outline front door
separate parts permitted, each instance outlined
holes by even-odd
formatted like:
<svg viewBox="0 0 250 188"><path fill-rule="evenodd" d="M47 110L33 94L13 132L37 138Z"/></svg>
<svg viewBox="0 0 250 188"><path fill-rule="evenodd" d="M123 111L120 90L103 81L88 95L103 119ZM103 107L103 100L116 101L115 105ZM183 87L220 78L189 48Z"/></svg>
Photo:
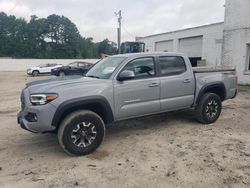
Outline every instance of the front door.
<svg viewBox="0 0 250 188"><path fill-rule="evenodd" d="M74 75L78 74L78 63L76 62L72 62L74 63L69 64L69 66L67 70L66 69L66 74L69 75Z"/></svg>
<svg viewBox="0 0 250 188"><path fill-rule="evenodd" d="M49 64L44 64L40 66L39 72L42 73L49 73L50 71Z"/></svg>
<svg viewBox="0 0 250 188"><path fill-rule="evenodd" d="M115 112L116 120L126 119L143 115L152 114L160 111L160 79L154 75L156 75L154 57L145 57L143 58L139 58L131 61L123 68L121 72L125 70L129 70L134 72L134 78L124 81L114 81Z"/></svg>

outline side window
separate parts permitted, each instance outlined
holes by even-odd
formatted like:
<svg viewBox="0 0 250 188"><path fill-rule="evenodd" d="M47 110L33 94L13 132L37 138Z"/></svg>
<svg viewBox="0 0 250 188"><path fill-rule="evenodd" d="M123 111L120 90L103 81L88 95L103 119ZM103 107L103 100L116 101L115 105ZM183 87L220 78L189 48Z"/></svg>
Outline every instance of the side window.
<svg viewBox="0 0 250 188"><path fill-rule="evenodd" d="M247 59L247 71L250 71L250 44L247 44L247 57L246 55Z"/></svg>
<svg viewBox="0 0 250 188"><path fill-rule="evenodd" d="M135 79L138 79L154 77L155 75L155 68L154 59L150 57L146 57L148 58L142 58L136 59L130 62L125 66L123 70L129 70L134 72L135 76L134 80Z"/></svg>
<svg viewBox="0 0 250 188"><path fill-rule="evenodd" d="M79 67L84 68L86 67L86 63L80 62L78 64Z"/></svg>
<svg viewBox="0 0 250 188"><path fill-rule="evenodd" d="M87 63L86 68L89 68L93 66L94 64L91 63Z"/></svg>
<svg viewBox="0 0 250 188"><path fill-rule="evenodd" d="M40 68L44 68L48 67L48 64L44 64L40 65Z"/></svg>
<svg viewBox="0 0 250 188"><path fill-rule="evenodd" d="M74 63L70 63L69 66L72 67L77 67L77 63L75 61Z"/></svg>
<svg viewBox="0 0 250 188"><path fill-rule="evenodd" d="M164 76L177 75L185 72L186 71L186 67L185 62L183 58L178 56L168 56L164 57L159 57L160 71L161 75Z"/></svg>

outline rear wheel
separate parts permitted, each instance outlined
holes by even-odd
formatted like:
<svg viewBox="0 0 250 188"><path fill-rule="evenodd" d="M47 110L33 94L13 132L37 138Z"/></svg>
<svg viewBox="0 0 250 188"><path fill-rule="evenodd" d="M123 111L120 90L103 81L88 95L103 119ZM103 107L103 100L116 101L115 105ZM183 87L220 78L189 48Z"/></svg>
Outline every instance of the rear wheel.
<svg viewBox="0 0 250 188"><path fill-rule="evenodd" d="M94 151L99 147L103 140L105 135L105 126L103 121L100 116L99 116L95 113L91 111L83 110L79 111L74 112L66 117L63 121L59 128L58 133L58 140L60 144L60 145L67 153L75 155L86 155Z"/></svg>
<svg viewBox="0 0 250 188"><path fill-rule="evenodd" d="M39 75L39 71L36 71L36 70L32 72L32 75L35 77Z"/></svg>
<svg viewBox="0 0 250 188"><path fill-rule="evenodd" d="M222 105L221 99L217 94L211 93L206 93L202 98L197 106L195 111L196 115L196 119L200 122L206 124L210 124L215 122L219 117L221 113Z"/></svg>

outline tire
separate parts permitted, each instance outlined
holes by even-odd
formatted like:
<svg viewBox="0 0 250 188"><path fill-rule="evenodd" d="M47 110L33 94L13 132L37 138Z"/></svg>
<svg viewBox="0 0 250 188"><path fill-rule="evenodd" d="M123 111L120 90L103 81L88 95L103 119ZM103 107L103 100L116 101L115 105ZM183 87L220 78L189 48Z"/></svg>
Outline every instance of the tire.
<svg viewBox="0 0 250 188"><path fill-rule="evenodd" d="M84 110L80 110L72 113L67 116L63 121L60 126L58 132L58 140L60 145L64 151L71 155L75 155L80 156L89 154L96 150L101 144L104 139L105 135L105 125L103 121L100 116L95 113L91 111Z"/></svg>
<svg viewBox="0 0 250 188"><path fill-rule="evenodd" d="M204 124L210 124L215 122L219 117L221 113L222 105L221 99L217 94L211 93L207 93L205 94L204 94L195 110L196 116L197 121L198 121Z"/></svg>
<svg viewBox="0 0 250 188"><path fill-rule="evenodd" d="M39 71L36 70L32 72L32 75L35 77L39 75Z"/></svg>
<svg viewBox="0 0 250 188"><path fill-rule="evenodd" d="M62 71L60 71L59 74L59 76L65 76L65 73Z"/></svg>

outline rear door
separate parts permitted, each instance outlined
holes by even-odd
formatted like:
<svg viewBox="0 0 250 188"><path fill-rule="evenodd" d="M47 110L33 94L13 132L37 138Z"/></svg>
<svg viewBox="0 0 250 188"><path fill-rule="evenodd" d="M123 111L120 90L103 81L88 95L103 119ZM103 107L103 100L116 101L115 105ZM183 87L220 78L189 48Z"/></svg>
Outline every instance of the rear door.
<svg viewBox="0 0 250 188"><path fill-rule="evenodd" d="M116 119L121 120L119 119L124 119L155 113L160 111L160 82L159 77L156 77L156 68L155 61L153 57L145 57L141 58L138 58L131 61L123 68L121 72L125 70L129 70L134 72L135 76L132 80L120 81L115 80L114 83L115 113ZM147 69L147 72L143 71Z"/></svg>
<svg viewBox="0 0 250 188"><path fill-rule="evenodd" d="M161 109L163 111L167 111L185 108L191 106L194 100L195 81L194 78L193 74L190 69L191 68L187 68L186 64L182 56L162 56L158 58L160 75L161 89L160 97Z"/></svg>
<svg viewBox="0 0 250 188"><path fill-rule="evenodd" d="M44 64L39 67L39 72L42 73L49 73L50 71L49 64Z"/></svg>

